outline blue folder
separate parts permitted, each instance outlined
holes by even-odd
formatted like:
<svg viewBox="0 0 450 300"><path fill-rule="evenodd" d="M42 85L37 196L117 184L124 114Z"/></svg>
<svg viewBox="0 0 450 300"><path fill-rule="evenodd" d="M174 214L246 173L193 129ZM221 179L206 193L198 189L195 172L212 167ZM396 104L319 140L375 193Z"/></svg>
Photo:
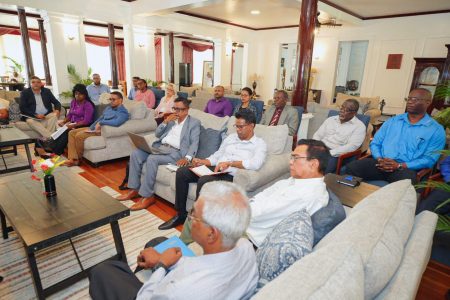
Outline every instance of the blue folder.
<svg viewBox="0 0 450 300"><path fill-rule="evenodd" d="M181 248L182 254L184 256L191 257L195 257L195 255L192 250L187 247L181 240L178 236L174 236L157 245L153 248L159 253L161 253L170 248L178 247Z"/></svg>

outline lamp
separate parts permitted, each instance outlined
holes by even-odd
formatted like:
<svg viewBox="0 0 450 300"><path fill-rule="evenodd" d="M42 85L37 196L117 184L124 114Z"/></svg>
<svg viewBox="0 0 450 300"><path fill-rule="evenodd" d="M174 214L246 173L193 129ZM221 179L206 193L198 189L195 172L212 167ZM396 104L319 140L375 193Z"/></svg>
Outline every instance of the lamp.
<svg viewBox="0 0 450 300"><path fill-rule="evenodd" d="M253 81L252 86L253 88L252 99L256 99L256 92L257 82L261 80L262 80L263 77L255 73L249 77L251 82L252 81Z"/></svg>
<svg viewBox="0 0 450 300"><path fill-rule="evenodd" d="M70 23L65 23L64 26L63 31L64 29L64 34L70 41L74 40L78 33L78 29L76 24Z"/></svg>

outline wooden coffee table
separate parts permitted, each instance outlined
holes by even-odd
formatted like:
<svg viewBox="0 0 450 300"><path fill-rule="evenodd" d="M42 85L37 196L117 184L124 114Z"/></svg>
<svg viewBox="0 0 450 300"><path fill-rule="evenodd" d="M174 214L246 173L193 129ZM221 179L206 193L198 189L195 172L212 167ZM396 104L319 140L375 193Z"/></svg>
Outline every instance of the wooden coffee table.
<svg viewBox="0 0 450 300"><path fill-rule="evenodd" d="M43 195L41 183L30 179L30 173L15 175L16 177L0 185L0 213L2 229L4 239L8 238L8 232L14 230L23 242L27 255L28 263L31 270L37 297L41 299L73 284L86 276L91 267L56 284L43 289L35 257L36 252L66 240L69 240L74 237L104 225L110 224L117 254L110 258L127 262L119 226L118 220L131 214L128 208L71 170L62 170L55 173L57 196L49 200ZM12 227L7 227L5 215ZM83 268L79 260L80 267Z"/></svg>
<svg viewBox="0 0 450 300"><path fill-rule="evenodd" d="M335 193L337 197L341 200L342 204L351 208L355 206L359 202L369 195L376 191L381 188L380 187L362 182L359 186L355 187L346 186L337 182L338 175L329 173L325 177L325 182L327 186L331 191Z"/></svg>
<svg viewBox="0 0 450 300"><path fill-rule="evenodd" d="M30 137L19 129L13 126L8 125L8 128L0 128L0 154L13 153L17 156L17 145L24 145L26 152L28 161L27 165L12 168L8 168L6 162L2 155L2 159L6 169L0 169L0 174L12 172L29 169L32 171L33 169L32 160L28 144L34 143L34 139ZM14 150L1 150L6 147L14 147Z"/></svg>

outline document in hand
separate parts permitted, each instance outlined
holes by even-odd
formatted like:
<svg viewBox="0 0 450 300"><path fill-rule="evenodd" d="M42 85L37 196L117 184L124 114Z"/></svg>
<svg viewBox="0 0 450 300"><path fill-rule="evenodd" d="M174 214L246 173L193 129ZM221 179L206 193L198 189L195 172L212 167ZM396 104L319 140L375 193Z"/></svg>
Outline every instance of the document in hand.
<svg viewBox="0 0 450 300"><path fill-rule="evenodd" d="M189 169L193 172L199 177L207 175L215 175L228 173L227 171L221 172L214 172L209 169L209 168L204 165L201 166Z"/></svg>
<svg viewBox="0 0 450 300"><path fill-rule="evenodd" d="M61 136L61 134L62 134L68 129L67 125L65 125L59 128L52 134L51 135L51 139L52 137L54 141L55 140Z"/></svg>
<svg viewBox="0 0 450 300"><path fill-rule="evenodd" d="M180 248L182 252L182 256L194 257L196 256L192 250L187 247L179 237L175 236L174 236L170 238L161 243L154 247L154 248L158 253L162 253L166 250L170 248L178 247Z"/></svg>

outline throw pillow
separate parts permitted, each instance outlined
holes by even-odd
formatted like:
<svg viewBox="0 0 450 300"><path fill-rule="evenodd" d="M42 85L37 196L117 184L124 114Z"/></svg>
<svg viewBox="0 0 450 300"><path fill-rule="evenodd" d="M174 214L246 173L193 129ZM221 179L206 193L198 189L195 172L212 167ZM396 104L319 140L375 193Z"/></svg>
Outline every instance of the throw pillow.
<svg viewBox="0 0 450 300"><path fill-rule="evenodd" d="M332 230L341 222L346 218L344 207L339 199L332 191L328 190L329 196L329 200L328 205L320 209L311 216L313 230L314 232L314 246L326 235Z"/></svg>
<svg viewBox="0 0 450 300"><path fill-rule="evenodd" d="M199 138L199 142L198 151L196 157L203 159L207 158L218 150L221 144L222 140L222 132L211 128L206 128L201 125L201 130Z"/></svg>
<svg viewBox="0 0 450 300"><path fill-rule="evenodd" d="M129 113L130 119L131 120L140 120L145 118L147 110L148 110L144 102L131 101L127 100L128 101L124 101L124 105L127 109Z"/></svg>
<svg viewBox="0 0 450 300"><path fill-rule="evenodd" d="M274 279L298 260L312 251L313 243L313 232L311 219L306 210L301 210L290 215L280 222L265 239L261 246L256 252L260 278L258 282L257 290L261 289L264 285Z"/></svg>
<svg viewBox="0 0 450 300"><path fill-rule="evenodd" d="M20 113L21 115L19 104L17 101L11 101L9 105L9 118L10 122L19 122L21 119Z"/></svg>

